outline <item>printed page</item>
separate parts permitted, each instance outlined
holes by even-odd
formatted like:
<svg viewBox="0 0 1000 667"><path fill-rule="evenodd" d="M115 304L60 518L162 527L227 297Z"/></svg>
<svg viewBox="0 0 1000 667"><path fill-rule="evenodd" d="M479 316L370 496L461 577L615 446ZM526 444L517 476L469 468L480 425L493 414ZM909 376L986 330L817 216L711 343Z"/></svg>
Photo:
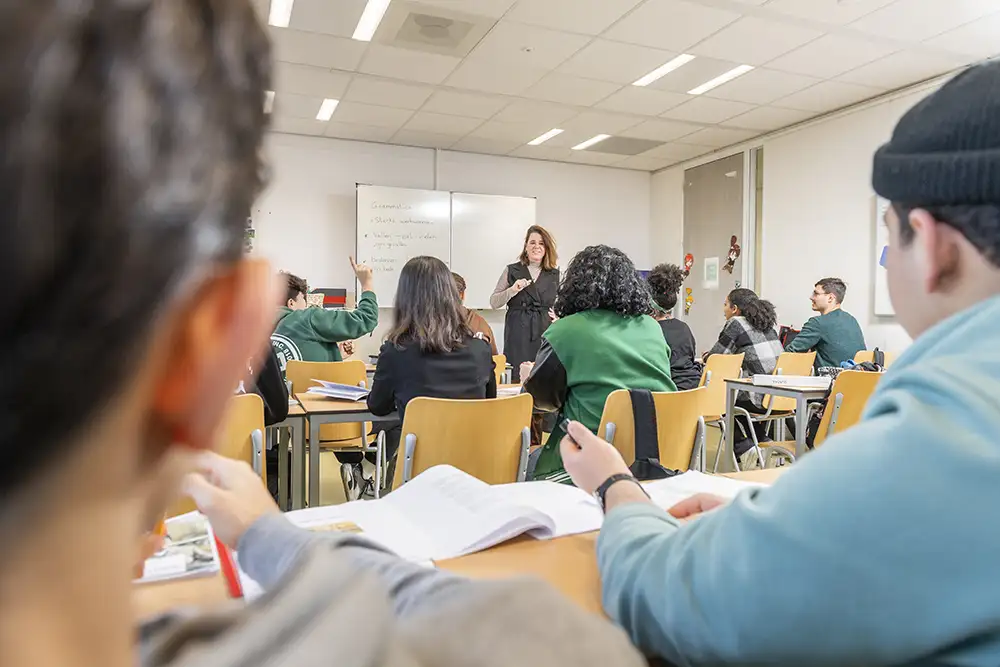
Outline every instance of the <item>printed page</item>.
<svg viewBox="0 0 1000 667"><path fill-rule="evenodd" d="M594 497L574 486L545 481L535 481L493 486L490 491L499 496L502 503L533 508L548 516L551 521L551 527L542 527L529 532L536 539L547 539L599 530L603 520L603 514L597 501Z"/></svg>
<svg viewBox="0 0 1000 667"><path fill-rule="evenodd" d="M142 577L135 581L139 583L205 576L217 573L221 569L213 532L207 518L199 512L192 512L169 519L164 524L166 532L162 549L148 558L144 564Z"/></svg>
<svg viewBox="0 0 1000 667"><path fill-rule="evenodd" d="M767 484L737 480L719 476L709 475L695 471L691 471L666 479L658 480L644 484L646 490L657 505L664 509L668 509L674 505L694 495L701 493L707 493L730 499L734 498L737 494L746 489L767 487Z"/></svg>

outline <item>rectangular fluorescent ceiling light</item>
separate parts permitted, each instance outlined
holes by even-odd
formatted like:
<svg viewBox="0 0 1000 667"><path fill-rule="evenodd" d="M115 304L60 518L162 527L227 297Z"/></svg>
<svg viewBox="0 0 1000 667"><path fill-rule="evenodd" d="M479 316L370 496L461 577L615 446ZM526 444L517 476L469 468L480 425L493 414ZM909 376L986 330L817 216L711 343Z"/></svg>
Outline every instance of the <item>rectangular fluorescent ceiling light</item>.
<svg viewBox="0 0 1000 667"><path fill-rule="evenodd" d="M740 65L705 83L695 88L688 91L688 94L695 95L699 95L704 93L733 80L754 69L754 67L749 65Z"/></svg>
<svg viewBox="0 0 1000 667"><path fill-rule="evenodd" d="M370 42L373 37L389 5L391 0L368 0L367 4L354 32L352 37L354 40Z"/></svg>
<svg viewBox="0 0 1000 667"><path fill-rule="evenodd" d="M270 25L278 27L288 27L289 25L294 3L294 0L271 0L270 4L269 17L268 21Z"/></svg>
<svg viewBox="0 0 1000 667"><path fill-rule="evenodd" d="M688 54L682 54L657 68L634 82L632 85L641 87L649 85L669 73L679 68L695 59L695 56Z"/></svg>
<svg viewBox="0 0 1000 667"><path fill-rule="evenodd" d="M272 113L275 96L275 91L265 91L264 106L264 114L270 114Z"/></svg>
<svg viewBox="0 0 1000 667"><path fill-rule="evenodd" d="M534 139L527 144L533 146L537 146L562 133L565 130L557 128L554 128Z"/></svg>
<svg viewBox="0 0 1000 667"><path fill-rule="evenodd" d="M572 150L583 150L588 148L608 138L612 135L604 134L599 134L577 145L572 147Z"/></svg>
<svg viewBox="0 0 1000 667"><path fill-rule="evenodd" d="M333 114L339 103L339 100L327 98L323 102L317 115L316 119L320 121L329 121Z"/></svg>

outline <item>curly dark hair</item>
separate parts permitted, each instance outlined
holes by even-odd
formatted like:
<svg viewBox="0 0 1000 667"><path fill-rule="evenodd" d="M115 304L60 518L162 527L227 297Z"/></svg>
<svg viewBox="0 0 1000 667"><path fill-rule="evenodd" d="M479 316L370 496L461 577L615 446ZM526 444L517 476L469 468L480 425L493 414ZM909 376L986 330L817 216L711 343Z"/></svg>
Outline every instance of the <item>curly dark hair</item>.
<svg viewBox="0 0 1000 667"><path fill-rule="evenodd" d="M664 312L670 312L676 305L680 289L685 277L683 270L675 264L658 264L648 275L647 279L653 300L660 310Z"/></svg>
<svg viewBox="0 0 1000 667"><path fill-rule="evenodd" d="M727 297L730 304L738 309L739 315L743 316L756 331L766 331L774 328L777 321L776 309L771 302L760 298L755 292L746 288L737 288L730 292Z"/></svg>
<svg viewBox="0 0 1000 667"><path fill-rule="evenodd" d="M604 245L588 246L576 255L569 264L559 288L554 309L559 318L590 310L610 310L626 318L649 314L651 298L649 289L645 281L641 279L629 257L621 250Z"/></svg>

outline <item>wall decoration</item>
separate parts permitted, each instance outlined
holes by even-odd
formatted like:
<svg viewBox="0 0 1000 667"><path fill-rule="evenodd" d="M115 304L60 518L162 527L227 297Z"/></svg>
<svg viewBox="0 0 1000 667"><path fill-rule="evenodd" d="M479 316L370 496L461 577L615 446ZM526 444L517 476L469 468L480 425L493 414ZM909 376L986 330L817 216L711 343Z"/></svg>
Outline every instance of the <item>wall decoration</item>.
<svg viewBox="0 0 1000 667"><path fill-rule="evenodd" d="M683 271L686 279L690 274L690 272L693 267L695 258L693 254L689 253L685 255L684 262L684 267Z"/></svg>
<svg viewBox="0 0 1000 667"><path fill-rule="evenodd" d="M717 257L705 258L703 281L703 288L711 290L719 288L719 277L720 259Z"/></svg>
<svg viewBox="0 0 1000 667"><path fill-rule="evenodd" d="M686 288L685 291L684 311L686 315L690 313L691 308L694 303L694 300L692 288Z"/></svg>
<svg viewBox="0 0 1000 667"><path fill-rule="evenodd" d="M722 268L732 275L736 260L741 256L741 247L738 242L737 236L733 235L731 238L731 243L726 263Z"/></svg>
<svg viewBox="0 0 1000 667"><path fill-rule="evenodd" d="M889 205L888 201L880 197L875 197L875 240L872 266L874 290L873 299L873 313L877 316L890 317L895 315L888 288L888 279L885 263L889 242L888 235L888 230L884 222L884 217Z"/></svg>

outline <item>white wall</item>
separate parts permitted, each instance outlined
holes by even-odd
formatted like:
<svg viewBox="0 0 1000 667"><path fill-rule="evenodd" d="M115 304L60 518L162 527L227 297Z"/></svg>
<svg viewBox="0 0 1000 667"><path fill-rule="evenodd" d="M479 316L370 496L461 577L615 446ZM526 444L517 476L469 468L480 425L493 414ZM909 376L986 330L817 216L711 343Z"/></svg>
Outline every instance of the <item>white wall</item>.
<svg viewBox="0 0 1000 667"><path fill-rule="evenodd" d="M666 262L683 265L683 229L684 207L683 193L684 187L684 168L674 167L658 172L652 176L651 189L651 259L653 265Z"/></svg>
<svg viewBox="0 0 1000 667"><path fill-rule="evenodd" d="M552 231L557 240L561 266L565 267L572 255L587 245L603 242L626 250L640 268L648 268L654 257L650 247L650 175L644 172L445 151L438 152L435 178L435 150L273 133L268 137L267 154L272 173L271 184L254 209L257 252L271 259L275 267L301 275L317 288L354 285L347 258L355 249L355 183L359 183L477 193L537 197L537 222ZM375 352L392 314L383 308L375 336L361 342L360 353ZM502 345L503 311L483 311ZM504 267L496 266L499 277Z"/></svg>

